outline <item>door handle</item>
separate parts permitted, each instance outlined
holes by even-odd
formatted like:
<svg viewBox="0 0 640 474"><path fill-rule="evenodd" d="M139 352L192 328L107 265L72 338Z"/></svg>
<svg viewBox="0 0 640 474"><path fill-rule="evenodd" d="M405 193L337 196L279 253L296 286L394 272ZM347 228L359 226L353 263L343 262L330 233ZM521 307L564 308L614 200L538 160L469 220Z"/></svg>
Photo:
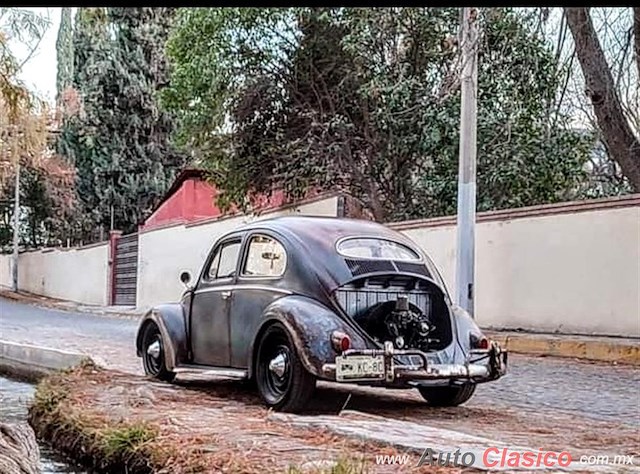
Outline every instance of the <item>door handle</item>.
<svg viewBox="0 0 640 474"><path fill-rule="evenodd" d="M228 299L231 296L232 292L230 291L222 291L221 293L221 297L224 299Z"/></svg>

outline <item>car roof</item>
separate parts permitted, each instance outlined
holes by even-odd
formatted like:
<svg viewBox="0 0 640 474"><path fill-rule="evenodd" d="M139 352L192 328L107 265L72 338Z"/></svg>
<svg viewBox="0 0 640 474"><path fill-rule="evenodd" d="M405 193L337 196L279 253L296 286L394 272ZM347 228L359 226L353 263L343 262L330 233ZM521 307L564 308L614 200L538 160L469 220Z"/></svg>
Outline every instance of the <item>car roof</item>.
<svg viewBox="0 0 640 474"><path fill-rule="evenodd" d="M238 230L265 229L271 229L285 235L295 235L302 238L311 237L314 241L323 240L333 248L337 240L345 237L370 236L402 242L414 248L415 244L407 239L404 235L379 223L367 220L320 216L301 216L283 216L259 220L246 224Z"/></svg>
<svg viewBox="0 0 640 474"><path fill-rule="evenodd" d="M401 243L416 251L421 255L421 250L414 242L399 232L376 222L356 219L332 217L300 216L284 216L254 221L243 226L235 231L270 230L286 238L289 243L289 249L297 254L299 258L303 258L306 268L313 270L325 287L330 291L350 281L354 278L345 260L336 250L336 244L340 239L348 237L372 237L389 240Z"/></svg>

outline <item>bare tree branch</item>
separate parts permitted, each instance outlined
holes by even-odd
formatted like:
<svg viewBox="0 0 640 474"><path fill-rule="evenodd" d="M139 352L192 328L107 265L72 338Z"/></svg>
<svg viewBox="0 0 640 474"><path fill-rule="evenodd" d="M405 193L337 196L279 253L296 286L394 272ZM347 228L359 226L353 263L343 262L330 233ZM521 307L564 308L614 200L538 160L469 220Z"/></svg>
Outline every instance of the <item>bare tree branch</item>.
<svg viewBox="0 0 640 474"><path fill-rule="evenodd" d="M588 8L565 8L566 17L575 43L577 55L585 78L586 92L592 103L599 127L602 133L603 139L612 157L620 166L623 172L636 192L640 191L640 141L635 137L630 125L625 116L615 87L614 80L592 22Z"/></svg>
<svg viewBox="0 0 640 474"><path fill-rule="evenodd" d="M633 26L635 41L635 48L636 64L638 71L638 77L640 81L640 7L634 7L634 26Z"/></svg>
<svg viewBox="0 0 640 474"><path fill-rule="evenodd" d="M37 40L36 44L32 47L31 47L30 51L26 57L18 66L16 72L20 72L24 66L32 57L35 52L38 48L44 36L40 36Z"/></svg>

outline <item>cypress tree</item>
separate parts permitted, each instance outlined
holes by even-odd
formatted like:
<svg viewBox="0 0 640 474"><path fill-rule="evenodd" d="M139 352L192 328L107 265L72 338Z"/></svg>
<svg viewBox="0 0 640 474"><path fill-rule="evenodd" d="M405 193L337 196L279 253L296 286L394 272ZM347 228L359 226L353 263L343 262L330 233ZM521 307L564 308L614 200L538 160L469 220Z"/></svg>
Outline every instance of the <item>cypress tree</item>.
<svg viewBox="0 0 640 474"><path fill-rule="evenodd" d="M63 153L75 163L78 175L77 184L78 194L84 206L84 213L93 227L111 228L112 215L114 228L129 232L134 231L164 194L185 159L171 145L169 138L173 130L173 118L159 108L156 92L168 82L167 62L164 55L164 47L173 13L171 8L82 8L78 10L74 34L74 87L81 97L82 108L78 114L66 121L63 132Z"/></svg>
<svg viewBox="0 0 640 474"><path fill-rule="evenodd" d="M71 8L66 7L62 8L60 24L56 44L57 59L56 102L59 103L64 90L71 86L73 81L74 60L73 37L73 30L71 20Z"/></svg>
<svg viewBox="0 0 640 474"><path fill-rule="evenodd" d="M118 161L119 173L117 182L118 196L116 200L116 220L123 230L133 230L151 211L153 207L164 195L179 168L185 163L184 157L170 144L170 136L175 128L173 118L160 108L157 93L169 80L168 64L165 55L164 48L174 14L174 8L109 8L109 17L116 33L114 43L113 108L113 113L110 117L110 127L113 139L114 159Z"/></svg>

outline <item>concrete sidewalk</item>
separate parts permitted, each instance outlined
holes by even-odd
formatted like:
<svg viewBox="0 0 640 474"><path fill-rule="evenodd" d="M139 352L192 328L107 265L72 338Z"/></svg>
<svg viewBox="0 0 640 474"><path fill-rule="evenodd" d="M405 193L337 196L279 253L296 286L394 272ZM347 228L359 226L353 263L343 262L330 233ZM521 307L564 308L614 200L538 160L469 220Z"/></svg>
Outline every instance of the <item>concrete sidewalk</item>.
<svg viewBox="0 0 640 474"><path fill-rule="evenodd" d="M536 333L530 332L486 330L485 332L488 337L497 341L510 352L538 356L564 357L589 361L626 364L640 366L640 339L634 338L606 337ZM86 305L74 302L54 299L25 292L16 293L9 290L0 288L0 296L27 304L32 304L58 310L78 312L97 315L105 315L133 319L139 319L149 308L120 307L116 306L108 307L92 305Z"/></svg>

